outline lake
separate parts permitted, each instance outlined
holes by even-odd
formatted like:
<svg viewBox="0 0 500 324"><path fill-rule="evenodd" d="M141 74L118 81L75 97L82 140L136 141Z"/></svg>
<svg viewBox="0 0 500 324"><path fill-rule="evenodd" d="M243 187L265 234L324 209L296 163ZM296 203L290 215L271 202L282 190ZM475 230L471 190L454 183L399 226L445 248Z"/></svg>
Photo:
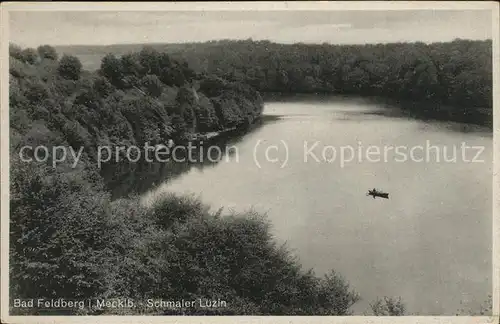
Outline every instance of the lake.
<svg viewBox="0 0 500 324"><path fill-rule="evenodd" d="M264 114L270 121L235 142L232 155L218 163L204 168L191 168L183 174L143 195L143 202L147 204L152 197L165 191L196 194L215 209L223 206L227 210L243 211L250 208L267 213L277 239L286 243L306 268L313 268L318 275L334 269L343 275L363 299L353 309L358 315L369 310L369 303L378 297L389 296L402 298L409 312L424 315L455 315L459 308L477 308L491 294L492 194L492 134L487 132L459 132L463 127L451 123L418 121L400 117L385 117L383 105L362 99L339 97L298 97L293 99L266 102ZM368 189L375 187L388 192L390 199L375 199L366 196ZM400 147L399 155L390 150L384 157L384 148ZM369 146L379 147L381 154L367 153ZM427 160L423 150L428 145L434 145ZM470 147L485 147L481 153L478 148L470 148L462 153L464 144ZM339 157L343 147L345 155L343 164ZM337 150L336 159L332 158L333 147ZM315 157L307 154L307 149L311 149ZM451 160L456 148L456 161ZM413 159L409 153L415 146ZM437 161L436 152L442 156Z"/></svg>

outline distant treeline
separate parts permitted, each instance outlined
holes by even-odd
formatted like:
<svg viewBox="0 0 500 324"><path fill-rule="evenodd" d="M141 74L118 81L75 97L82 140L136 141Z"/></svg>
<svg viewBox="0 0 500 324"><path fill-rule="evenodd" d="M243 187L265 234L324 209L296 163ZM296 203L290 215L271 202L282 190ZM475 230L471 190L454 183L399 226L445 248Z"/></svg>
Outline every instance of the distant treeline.
<svg viewBox="0 0 500 324"><path fill-rule="evenodd" d="M364 45L300 44L287 45L249 39L239 41L227 40L202 43L153 45L157 50L171 54L175 58L186 60L193 69L199 73L218 76L233 81L242 81L251 85L261 92L296 93L322 93L379 96L403 102L403 106L413 114L441 119L467 122L492 126L492 40L481 41L461 40L433 44L415 43L372 44ZM88 57L93 53L97 54L105 50L123 52L139 45L115 45L110 47L74 48L74 52L82 53Z"/></svg>
<svg viewBox="0 0 500 324"><path fill-rule="evenodd" d="M225 41L188 45L173 56L181 55L195 70L217 75L235 81L244 81L262 92L299 93L333 93L378 96L404 101L421 102L426 104L412 107L431 117L483 124L492 124L492 40L479 41L457 40L452 42L428 44L420 43L406 43L357 45L303 44L284 45L263 41L245 41Z"/></svg>

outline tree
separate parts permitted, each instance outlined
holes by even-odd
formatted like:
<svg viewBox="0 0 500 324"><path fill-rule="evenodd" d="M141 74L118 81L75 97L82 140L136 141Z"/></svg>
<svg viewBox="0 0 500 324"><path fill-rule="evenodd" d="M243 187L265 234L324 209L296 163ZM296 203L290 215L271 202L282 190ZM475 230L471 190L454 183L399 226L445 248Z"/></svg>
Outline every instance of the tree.
<svg viewBox="0 0 500 324"><path fill-rule="evenodd" d="M93 88L100 96L104 98L106 97L114 91L114 89L110 82L105 78L100 76L95 79L93 84Z"/></svg>
<svg viewBox="0 0 500 324"><path fill-rule="evenodd" d="M200 92L202 92L209 97L215 97L220 95L224 89L226 87L227 83L226 81L218 77L214 76L211 76L206 78L200 82Z"/></svg>
<svg viewBox="0 0 500 324"><path fill-rule="evenodd" d="M318 298L321 304L322 303L325 310L325 315L329 315L344 316L352 314L350 310L351 307L360 300L359 294L352 290L349 284L344 277L332 270L326 274L320 282Z"/></svg>
<svg viewBox="0 0 500 324"><path fill-rule="evenodd" d="M115 55L111 54L107 54L102 58L101 64L100 73L110 81L110 83L116 87L121 88L123 85L123 69L122 62Z"/></svg>
<svg viewBox="0 0 500 324"><path fill-rule="evenodd" d="M96 92L95 92L91 89L84 89L75 97L74 104L77 105L82 105L88 108L97 109L98 105L98 103L97 105L99 99ZM86 111L88 110L83 110Z"/></svg>
<svg viewBox="0 0 500 324"><path fill-rule="evenodd" d="M177 64L174 64L170 67L163 67L159 73L160 73L160 75L161 81L167 85L172 86L176 86L180 87L186 84L186 77L183 72L182 67Z"/></svg>
<svg viewBox="0 0 500 324"><path fill-rule="evenodd" d="M156 75L147 75L142 78L140 83L142 88L146 91L147 94L155 98L160 96L162 92L163 88L163 86L161 82Z"/></svg>
<svg viewBox="0 0 500 324"><path fill-rule="evenodd" d="M21 51L21 60L26 63L30 64L34 64L37 62L38 56L36 50L32 48L27 48Z"/></svg>
<svg viewBox="0 0 500 324"><path fill-rule="evenodd" d="M145 46L139 53L139 61L143 69L143 75L150 74L158 75L160 72L159 58L160 58L158 51L153 48L149 46Z"/></svg>
<svg viewBox="0 0 500 324"><path fill-rule="evenodd" d="M82 65L80 61L77 57L69 55L63 55L63 56L60 61L58 67L58 71L61 76L66 79L71 80L78 80L80 77L82 69Z"/></svg>
<svg viewBox="0 0 500 324"><path fill-rule="evenodd" d="M53 47L49 45L42 45L37 48L38 56L39 54L40 58L45 59L57 60L58 59L58 55L57 52L54 47Z"/></svg>
<svg viewBox="0 0 500 324"><path fill-rule="evenodd" d="M36 104L49 97L49 92L47 86L43 83L39 81L35 81L37 82L30 82L26 87L24 95L30 102Z"/></svg>
<svg viewBox="0 0 500 324"><path fill-rule="evenodd" d="M22 48L16 45L11 43L10 45L9 43L9 56L10 56L19 60L22 60Z"/></svg>
<svg viewBox="0 0 500 324"><path fill-rule="evenodd" d="M143 68L140 63L137 54L133 54L129 53L124 55L120 58L121 62L121 66L122 72L125 76L132 76L137 77L141 76L141 74L143 70Z"/></svg>

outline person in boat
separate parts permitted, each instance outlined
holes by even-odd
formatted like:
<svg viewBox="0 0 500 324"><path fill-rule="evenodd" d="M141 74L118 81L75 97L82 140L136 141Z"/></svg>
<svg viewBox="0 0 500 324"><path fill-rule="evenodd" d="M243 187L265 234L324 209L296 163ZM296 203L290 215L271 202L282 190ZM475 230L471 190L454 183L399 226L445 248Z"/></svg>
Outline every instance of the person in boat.
<svg viewBox="0 0 500 324"><path fill-rule="evenodd" d="M385 198L388 199L390 194L382 192L381 191L377 191L376 188L373 188L373 190L369 190L367 195L369 195L373 196L373 200L374 199L377 197Z"/></svg>

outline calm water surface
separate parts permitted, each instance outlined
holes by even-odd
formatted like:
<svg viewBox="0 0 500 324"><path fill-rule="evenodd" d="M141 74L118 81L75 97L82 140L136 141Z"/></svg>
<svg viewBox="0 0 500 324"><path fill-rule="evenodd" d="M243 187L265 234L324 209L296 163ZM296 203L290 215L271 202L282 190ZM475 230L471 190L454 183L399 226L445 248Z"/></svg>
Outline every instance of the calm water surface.
<svg viewBox="0 0 500 324"><path fill-rule="evenodd" d="M251 208L268 213L278 240L285 241L306 268L314 268L319 275L333 268L343 274L363 299L353 309L359 314L369 310L369 302L380 296L401 296L410 312L426 315L454 315L459 307L476 308L491 292L492 135L456 132L450 123L426 122L382 116L378 105L359 99L333 98L308 99L283 102L267 102L264 113L278 118L249 134L236 144L237 154L209 168L196 168L144 195L144 202L165 191L197 194L215 209L221 206L239 211ZM463 162L461 147L464 143L469 146L482 146L486 148L477 159L485 162ZM418 160L426 155L420 149L415 149L415 161L410 160L409 149L416 146L426 147L427 143L439 147L441 158L437 162L434 148L428 162ZM341 166L339 154L341 146L350 146L356 151L361 144L363 155ZM390 193L390 200L365 197L368 188L380 188ZM337 158L329 164L320 153L327 145L337 148ZM401 146L408 159L389 151L384 161L383 149L389 146ZM320 161L310 157L304 162L305 145L311 147L316 141L317 145L313 151ZM379 147L382 153L366 158L366 148L371 145ZM457 162L443 162L444 146L450 160L456 147ZM465 154L466 160L473 160L477 150L469 149ZM275 145L280 149L269 149L269 158L278 162L266 161L265 149ZM288 148L288 162L282 167L286 154L283 142ZM256 143L260 143L256 155L260 169L255 161L254 154ZM326 150L326 159L333 157L331 148Z"/></svg>

